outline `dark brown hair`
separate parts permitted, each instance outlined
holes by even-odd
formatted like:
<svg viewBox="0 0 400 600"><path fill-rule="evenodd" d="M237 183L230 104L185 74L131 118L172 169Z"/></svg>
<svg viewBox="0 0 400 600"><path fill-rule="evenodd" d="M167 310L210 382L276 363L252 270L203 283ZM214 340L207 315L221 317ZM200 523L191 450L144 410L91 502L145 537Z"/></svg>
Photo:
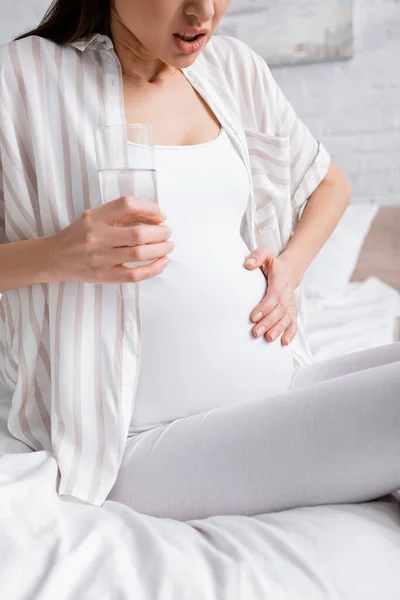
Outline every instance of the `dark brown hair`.
<svg viewBox="0 0 400 600"><path fill-rule="evenodd" d="M34 35L48 39L60 44L66 43L70 43L84 36L94 33L99 33L111 37L110 24L111 0L53 0L53 2L45 14L41 22L36 28L18 36L15 40L21 39Z"/></svg>

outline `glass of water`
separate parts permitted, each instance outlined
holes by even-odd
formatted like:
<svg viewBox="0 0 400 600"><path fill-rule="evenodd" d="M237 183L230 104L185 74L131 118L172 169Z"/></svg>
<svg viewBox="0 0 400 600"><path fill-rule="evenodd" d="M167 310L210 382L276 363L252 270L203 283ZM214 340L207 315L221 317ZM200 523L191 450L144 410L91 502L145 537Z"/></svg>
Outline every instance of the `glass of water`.
<svg viewBox="0 0 400 600"><path fill-rule="evenodd" d="M158 202L157 179L155 165L153 124L149 123L136 123L132 124L105 126L94 129L94 136L99 176L103 204L124 196L135 196L142 199ZM149 261L122 263L127 267L131 268L152 263L155 259ZM115 226L124 227L133 225L133 219L120 222Z"/></svg>

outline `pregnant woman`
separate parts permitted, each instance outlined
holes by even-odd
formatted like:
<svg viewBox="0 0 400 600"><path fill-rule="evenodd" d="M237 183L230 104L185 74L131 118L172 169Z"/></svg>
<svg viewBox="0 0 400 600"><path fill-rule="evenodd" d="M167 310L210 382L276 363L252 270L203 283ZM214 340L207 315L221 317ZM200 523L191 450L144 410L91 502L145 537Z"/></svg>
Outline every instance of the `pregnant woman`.
<svg viewBox="0 0 400 600"><path fill-rule="evenodd" d="M262 58L244 43L230 36L212 36L230 2L226 0L57 0L38 28L1 47L0 168L0 380L13 396L7 428L32 451L48 450L55 455L59 471L57 490L62 500L102 505L106 499L121 502L144 514L184 520L222 514L252 515L304 505L371 500L400 489L400 342L315 363L307 345L302 277L308 265L331 234L350 201L350 182L292 110ZM92 132L96 126L150 121L154 126L159 205L131 195L101 205ZM153 261L129 270L124 262Z"/></svg>

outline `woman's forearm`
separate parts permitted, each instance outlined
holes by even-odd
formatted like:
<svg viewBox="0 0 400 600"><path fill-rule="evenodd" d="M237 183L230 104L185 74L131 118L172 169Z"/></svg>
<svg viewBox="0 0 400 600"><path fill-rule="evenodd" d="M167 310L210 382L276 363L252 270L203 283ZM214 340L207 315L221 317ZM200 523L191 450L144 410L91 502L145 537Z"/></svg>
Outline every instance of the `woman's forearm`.
<svg viewBox="0 0 400 600"><path fill-rule="evenodd" d="M52 235L35 239L0 244L0 293L13 289L29 286L36 283L50 282L57 281L54 265L54 255L52 241Z"/></svg>
<svg viewBox="0 0 400 600"><path fill-rule="evenodd" d="M288 261L294 269L296 277L296 286L300 284L306 270L316 255L331 235L350 202L351 194L351 185L347 177L336 164L332 162L325 178L308 200L301 217L292 236L283 252L278 257Z"/></svg>

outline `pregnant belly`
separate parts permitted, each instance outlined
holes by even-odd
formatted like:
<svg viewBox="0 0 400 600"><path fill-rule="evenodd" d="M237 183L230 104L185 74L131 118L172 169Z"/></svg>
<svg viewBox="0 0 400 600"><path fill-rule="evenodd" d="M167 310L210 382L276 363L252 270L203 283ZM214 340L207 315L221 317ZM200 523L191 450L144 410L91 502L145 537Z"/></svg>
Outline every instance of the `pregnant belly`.
<svg viewBox="0 0 400 600"><path fill-rule="evenodd" d="M142 346L141 365L132 426L137 431L185 416L218 407L258 400L287 390L292 376L293 362L291 347L281 345L280 337L271 343L263 337L258 339L253 336L250 314L267 292L267 281L260 269L249 271L242 265L250 252L241 240L236 246L229 244L229 255L207 251L205 255L189 256L177 247L171 255L172 261L162 274L139 283L142 333Z"/></svg>

